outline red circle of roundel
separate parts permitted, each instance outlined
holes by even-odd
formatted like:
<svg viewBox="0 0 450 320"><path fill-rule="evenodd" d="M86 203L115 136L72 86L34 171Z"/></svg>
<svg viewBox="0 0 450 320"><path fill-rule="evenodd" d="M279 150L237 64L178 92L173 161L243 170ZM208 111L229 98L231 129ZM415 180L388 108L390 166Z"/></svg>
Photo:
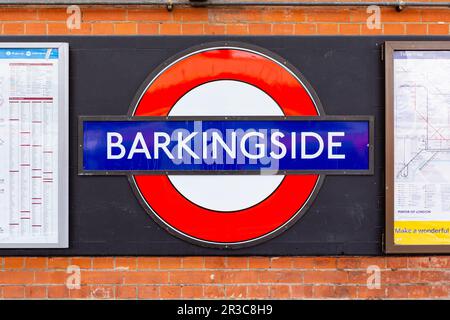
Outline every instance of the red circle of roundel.
<svg viewBox="0 0 450 320"><path fill-rule="evenodd" d="M147 175L136 175L130 180L135 184L138 194L149 208L154 219L174 234L200 244L216 246L240 246L271 237L289 225L312 197L313 192L319 182L319 175L287 175L276 190L267 198L258 204L246 209L227 213L206 209L191 202L179 193L166 175L151 176ZM242 47L219 47L215 46L191 52L171 63L152 79L142 93L130 115L137 116L168 116L171 109L180 98L195 87L214 80L234 80L248 83L264 91L276 102L286 116L319 116L319 102L312 100L311 96L296 74L281 63L265 54Z"/></svg>

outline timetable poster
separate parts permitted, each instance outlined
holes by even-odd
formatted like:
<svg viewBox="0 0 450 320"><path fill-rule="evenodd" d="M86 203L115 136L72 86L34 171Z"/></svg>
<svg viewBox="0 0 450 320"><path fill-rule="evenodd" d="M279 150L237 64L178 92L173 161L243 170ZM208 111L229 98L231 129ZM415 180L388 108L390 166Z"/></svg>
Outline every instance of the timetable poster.
<svg viewBox="0 0 450 320"><path fill-rule="evenodd" d="M59 72L58 48L0 48L0 247L4 244L49 244L58 242L58 140L58 112L59 98L58 94Z"/></svg>
<svg viewBox="0 0 450 320"><path fill-rule="evenodd" d="M394 177L395 181L394 214L394 243L401 245L450 245L450 85L450 51L395 51L394 56L394 110L395 128Z"/></svg>

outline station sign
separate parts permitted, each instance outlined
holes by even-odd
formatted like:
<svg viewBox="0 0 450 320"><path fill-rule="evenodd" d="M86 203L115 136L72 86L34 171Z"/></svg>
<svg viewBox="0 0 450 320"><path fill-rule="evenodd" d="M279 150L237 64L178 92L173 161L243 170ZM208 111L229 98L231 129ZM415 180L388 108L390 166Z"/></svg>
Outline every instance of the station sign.
<svg viewBox="0 0 450 320"><path fill-rule="evenodd" d="M279 235L304 215L312 204L327 174L373 174L373 117L354 115L327 116L314 89L297 69L282 58L262 48L242 43L221 42L197 46L180 53L163 63L151 73L138 90L126 116L82 116L79 120L79 175L126 175L137 197L150 216L162 227L177 237L202 246L221 248L238 248L254 245Z"/></svg>

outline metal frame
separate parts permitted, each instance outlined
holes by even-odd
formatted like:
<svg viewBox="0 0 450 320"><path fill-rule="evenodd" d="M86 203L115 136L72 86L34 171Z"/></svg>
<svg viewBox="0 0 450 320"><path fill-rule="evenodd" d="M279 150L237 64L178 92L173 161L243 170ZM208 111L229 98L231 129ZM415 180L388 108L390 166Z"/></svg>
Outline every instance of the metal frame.
<svg viewBox="0 0 450 320"><path fill-rule="evenodd" d="M450 245L396 245L394 242L394 198L395 194L394 185L394 139L395 135L394 128L394 100L395 96L394 89L394 72L393 63L394 65L393 55L395 51L450 51L450 41L389 41L385 43L385 70L386 74L385 91L386 106L385 115L386 123L385 132L386 140L385 144L386 176L386 197L385 204L386 216L385 227L386 231L385 240L385 253L450 253Z"/></svg>
<svg viewBox="0 0 450 320"><path fill-rule="evenodd" d="M0 48L35 48L58 49L58 78L59 82L58 87L58 165L58 232L58 243L0 243L0 249L13 248L69 248L69 233L68 229L69 223L69 181L68 177L69 157L69 112L68 107L69 101L68 97L69 87L68 81L69 69L69 47L68 43L56 42L16 42L12 43L0 43Z"/></svg>
<svg viewBox="0 0 450 320"><path fill-rule="evenodd" d="M155 121L275 121L279 120L290 121L354 121L368 122L369 126L369 168L366 170L281 170L274 171L266 170L243 170L239 171L217 170L213 171L193 170L189 171L183 170L172 170L168 171L162 170L156 170L152 171L140 170L133 171L121 170L110 171L84 170L83 159L83 140L79 141L78 150L78 175L137 175L141 174L146 175L213 175L252 175L271 174L275 175L296 174L315 174L338 175L374 175L374 116L368 116L287 116L206 116L197 117L183 116L159 117L141 117L113 116L79 116L78 133L79 139L83 139L84 135L83 124L88 121L146 121L150 122Z"/></svg>

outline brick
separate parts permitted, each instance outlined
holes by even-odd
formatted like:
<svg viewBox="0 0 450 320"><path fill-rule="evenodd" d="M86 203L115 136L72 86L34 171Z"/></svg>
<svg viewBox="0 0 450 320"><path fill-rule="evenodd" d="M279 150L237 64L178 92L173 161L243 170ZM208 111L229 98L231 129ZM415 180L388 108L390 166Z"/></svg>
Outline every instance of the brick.
<svg viewBox="0 0 450 320"><path fill-rule="evenodd" d="M110 257L94 257L92 260L92 264L94 269L113 269L114 267L114 258Z"/></svg>
<svg viewBox="0 0 450 320"><path fill-rule="evenodd" d="M103 286L91 286L90 289L90 294L91 298L96 299L114 299L115 297L115 287L111 286L105 286L101 285Z"/></svg>
<svg viewBox="0 0 450 320"><path fill-rule="evenodd" d="M81 274L81 283L84 284L121 284L123 283L124 275L125 273L119 272L114 272L94 271L83 271ZM126 273L128 275L129 274L134 274L132 273Z"/></svg>
<svg viewBox="0 0 450 320"><path fill-rule="evenodd" d="M159 267L159 258L153 257L138 257L137 259L138 269L141 270L158 269Z"/></svg>
<svg viewBox="0 0 450 320"><path fill-rule="evenodd" d="M159 33L159 24L155 23L139 23L137 27L138 28L137 31L138 35L158 35Z"/></svg>
<svg viewBox="0 0 450 320"><path fill-rule="evenodd" d="M252 269L265 269L270 267L270 258L266 257L249 257L249 268Z"/></svg>
<svg viewBox="0 0 450 320"><path fill-rule="evenodd" d="M194 284L213 283L215 278L211 276L212 274L211 272L205 271L173 271L171 272L170 273L170 283L177 284Z"/></svg>
<svg viewBox="0 0 450 320"><path fill-rule="evenodd" d="M135 285L144 284L163 284L168 283L168 273L166 272L150 271L146 271L144 272L129 272L123 273L123 283L126 284L137 284Z"/></svg>
<svg viewBox="0 0 450 320"><path fill-rule="evenodd" d="M428 34L431 35L448 35L449 33L449 24L429 24L428 27Z"/></svg>
<svg viewBox="0 0 450 320"><path fill-rule="evenodd" d="M180 269L182 265L182 258L178 257L161 257L160 260L160 269Z"/></svg>
<svg viewBox="0 0 450 320"><path fill-rule="evenodd" d="M25 259L21 257L5 257L4 260L4 268L5 270L10 269L23 269L23 268L25 264Z"/></svg>
<svg viewBox="0 0 450 320"><path fill-rule="evenodd" d="M341 8L337 10L333 8L323 8L319 9L314 9L308 10L306 20L310 22L350 22L350 10Z"/></svg>
<svg viewBox="0 0 450 320"><path fill-rule="evenodd" d="M233 284L246 283L258 283L258 273L254 271L250 270L248 271L236 271L218 272L216 275L217 279L217 283Z"/></svg>
<svg viewBox="0 0 450 320"><path fill-rule="evenodd" d="M357 298L358 294L358 288L355 286L336 286L335 289L335 298L338 299L353 299Z"/></svg>
<svg viewBox="0 0 450 320"><path fill-rule="evenodd" d="M73 35L88 35L92 34L92 28L93 30L92 23L90 23L82 22L79 29L75 28L69 29L66 24L64 24L66 33Z"/></svg>
<svg viewBox="0 0 450 320"><path fill-rule="evenodd" d="M34 279L33 283L38 284L61 284L61 285L66 283L67 279L70 275L64 271L40 271L34 273Z"/></svg>
<svg viewBox="0 0 450 320"><path fill-rule="evenodd" d="M118 270L125 271L132 270L136 270L137 266L137 261L136 257L116 257L115 260L115 269Z"/></svg>
<svg viewBox="0 0 450 320"><path fill-rule="evenodd" d="M360 268L364 268L365 269L369 267L370 266L376 266L382 269L386 268L386 258L384 257L360 257Z"/></svg>
<svg viewBox="0 0 450 320"><path fill-rule="evenodd" d="M263 299L268 299L270 295L270 286L260 285L254 285L256 286L251 285L253 286L248 286L247 291L247 298L252 299L258 298Z"/></svg>
<svg viewBox="0 0 450 320"><path fill-rule="evenodd" d="M69 289L65 286L50 286L47 288L48 292L48 298L53 299L51 298L56 299L68 298L69 296Z"/></svg>
<svg viewBox="0 0 450 320"><path fill-rule="evenodd" d="M164 23L160 24L160 34L165 35L180 35L181 33L181 25L176 23Z"/></svg>
<svg viewBox="0 0 450 320"><path fill-rule="evenodd" d="M25 268L28 269L43 269L47 268L47 258L43 257L29 257L25 258Z"/></svg>
<svg viewBox="0 0 450 320"><path fill-rule="evenodd" d="M381 24L379 28L369 29L366 24L363 24L361 27L361 35L379 35L383 34L383 27Z"/></svg>
<svg viewBox="0 0 450 320"><path fill-rule="evenodd" d="M3 287L2 288L3 294L3 298L9 299L16 298L25 298L25 287L23 286L5 286Z"/></svg>
<svg viewBox="0 0 450 320"><path fill-rule="evenodd" d="M303 278L303 282L306 284L330 284L347 283L349 280L347 272L341 271L304 271Z"/></svg>
<svg viewBox="0 0 450 320"><path fill-rule="evenodd" d="M192 298L202 298L203 296L203 287L199 285L200 286L183 286L182 289L182 294L181 292L182 298L194 299Z"/></svg>
<svg viewBox="0 0 450 320"><path fill-rule="evenodd" d="M211 11L210 16L210 21L218 22L223 23L246 23L250 22L252 23L257 22L270 21L265 15L264 10L254 8L238 9L233 8L229 8L225 10L215 10Z"/></svg>
<svg viewBox="0 0 450 320"><path fill-rule="evenodd" d="M139 286L138 289L138 298L141 299L152 299L159 298L159 287L155 286Z"/></svg>
<svg viewBox="0 0 450 320"><path fill-rule="evenodd" d="M44 286L33 286L27 285L25 288L25 298L36 299L40 299L47 298L47 288Z"/></svg>
<svg viewBox="0 0 450 320"><path fill-rule="evenodd" d="M135 286L118 286L117 288L116 297L119 299L136 299L137 297L138 288ZM139 298L146 298L145 295L139 295ZM143 288L147 288L145 287L139 287L139 289Z"/></svg>
<svg viewBox="0 0 450 320"><path fill-rule="evenodd" d="M350 270L348 273L348 283L355 284L367 284L367 282L369 278L373 273L368 273L365 271L360 271ZM383 279L382 276L382 274L380 274L381 279Z"/></svg>
<svg viewBox="0 0 450 320"><path fill-rule="evenodd" d="M226 33L232 35L240 35L249 34L249 28L247 24L231 24L226 26Z"/></svg>
<svg viewBox="0 0 450 320"><path fill-rule="evenodd" d="M35 9L17 8L0 8L0 21L32 21L37 20L37 10Z"/></svg>
<svg viewBox="0 0 450 320"><path fill-rule="evenodd" d="M338 34L338 26L337 24L327 23L319 23L317 26L317 33L320 34L325 35Z"/></svg>
<svg viewBox="0 0 450 320"><path fill-rule="evenodd" d="M430 293L428 297L431 298L449 298L450 296L450 286L447 284L443 284L445 285L435 286L431 286L430 289Z"/></svg>
<svg viewBox="0 0 450 320"><path fill-rule="evenodd" d="M220 286L212 285L210 286L204 286L203 288L203 292L204 298L210 298L208 299L219 298L224 298L225 296L225 288L224 286Z"/></svg>
<svg viewBox="0 0 450 320"><path fill-rule="evenodd" d="M32 283L33 279L33 273L31 272L17 271L2 271L4 272L0 272L0 284L16 284L18 285L23 284Z"/></svg>
<svg viewBox="0 0 450 320"><path fill-rule="evenodd" d="M401 35L405 34L405 25L403 24L384 24L383 27L383 34L388 35Z"/></svg>
<svg viewBox="0 0 450 320"><path fill-rule="evenodd" d="M286 285L277 285L273 286L270 286L270 298L277 299L283 299L290 298L291 294L290 291L290 287Z"/></svg>
<svg viewBox="0 0 450 320"><path fill-rule="evenodd" d="M175 21L186 22L207 22L208 20L208 9L206 8L184 8L180 10L177 10L177 9L173 11L173 20Z"/></svg>
<svg viewBox="0 0 450 320"><path fill-rule="evenodd" d="M25 25L22 23L5 23L3 26L3 33L6 35L20 35L25 33Z"/></svg>
<svg viewBox="0 0 450 320"><path fill-rule="evenodd" d="M293 263L292 267L296 269L313 269L315 265L313 257L294 257L292 263L293 261Z"/></svg>
<svg viewBox="0 0 450 320"><path fill-rule="evenodd" d="M226 266L226 258L224 257L205 257L205 268L208 269L218 269L225 268Z"/></svg>
<svg viewBox="0 0 450 320"><path fill-rule="evenodd" d="M133 22L134 23L130 23L128 22L126 23L115 23L114 26L114 33L120 35L130 35L137 34L137 24Z"/></svg>
<svg viewBox="0 0 450 320"><path fill-rule="evenodd" d="M276 23L277 22L288 22L295 23L302 22L306 20L306 13L309 11L302 8L295 8L292 7L288 8L272 8L260 11L260 21L268 21Z"/></svg>
<svg viewBox="0 0 450 320"><path fill-rule="evenodd" d="M289 257L274 257L276 258L271 258L271 268L277 269L281 269L292 268L293 266L293 258Z"/></svg>
<svg viewBox="0 0 450 320"><path fill-rule="evenodd" d="M406 299L408 296L408 286L388 286L387 289L387 297L394 299Z"/></svg>
<svg viewBox="0 0 450 320"><path fill-rule="evenodd" d="M181 298L181 286L160 286L159 289L159 294L160 298L172 299L176 299Z"/></svg>
<svg viewBox="0 0 450 320"><path fill-rule="evenodd" d="M238 299L247 298L247 287L245 286L237 285L233 285L231 286L225 286L225 297L233 299Z"/></svg>
<svg viewBox="0 0 450 320"><path fill-rule="evenodd" d="M69 292L69 297L75 299L84 299L91 298L91 287L86 285L82 286L81 285L79 289L70 289Z"/></svg>
<svg viewBox="0 0 450 320"><path fill-rule="evenodd" d="M290 35L294 34L294 30L295 26L294 24L273 24L272 29L272 34L277 35Z"/></svg>
<svg viewBox="0 0 450 320"><path fill-rule="evenodd" d="M411 35L424 35L428 34L428 26L425 24L406 24L406 34Z"/></svg>
<svg viewBox="0 0 450 320"><path fill-rule="evenodd" d="M386 259L386 264L387 268L396 269L402 269L407 268L407 258L405 257L390 257Z"/></svg>
<svg viewBox="0 0 450 320"><path fill-rule="evenodd" d="M30 35L45 35L47 32L47 25L43 23L29 23L25 24L25 34Z"/></svg>
<svg viewBox="0 0 450 320"><path fill-rule="evenodd" d="M222 35L226 34L226 25L220 24L211 24L209 23L204 25L204 33L207 35Z"/></svg>
<svg viewBox="0 0 450 320"><path fill-rule="evenodd" d="M420 268L418 269L426 268L430 268L430 257L407 257L407 260L408 268L413 269Z"/></svg>
<svg viewBox="0 0 450 320"><path fill-rule="evenodd" d="M428 10L423 10L421 15L422 21L423 22L434 22L432 23L441 22L450 22L450 16L447 9L426 9Z"/></svg>
<svg viewBox="0 0 450 320"><path fill-rule="evenodd" d="M108 23L101 22L97 23L93 23L92 26L92 33L95 35L110 35L114 34L114 24L112 23Z"/></svg>
<svg viewBox="0 0 450 320"><path fill-rule="evenodd" d="M332 257L316 257L312 259L314 269L336 269L337 267L337 262L336 258Z"/></svg>
<svg viewBox="0 0 450 320"><path fill-rule="evenodd" d="M115 8L111 9L111 8L83 8L82 11L82 20L85 21L122 21L126 20L126 9Z"/></svg>
<svg viewBox="0 0 450 320"><path fill-rule="evenodd" d="M359 268L360 264L360 258L356 257L340 257L336 259L338 269L354 269Z"/></svg>
<svg viewBox="0 0 450 320"><path fill-rule="evenodd" d="M291 288L291 297L294 298L312 298L313 296L313 286L296 285L292 285Z"/></svg>
<svg viewBox="0 0 450 320"><path fill-rule="evenodd" d="M47 26L47 33L50 35L63 35L67 34L80 35L88 35L92 33L92 24L88 23L83 23L81 24L79 29L69 29L66 24L67 23L48 23Z"/></svg>
<svg viewBox="0 0 450 320"><path fill-rule="evenodd" d="M381 13L381 20L383 23L386 22L410 22L414 23L415 22L417 23L422 21L423 15L423 11L417 8L409 8L406 10L401 11L403 12L398 12L393 8L382 8Z"/></svg>
<svg viewBox="0 0 450 320"><path fill-rule="evenodd" d="M40 8L37 11L38 20L50 22L51 21L66 21L70 15L67 12L66 6L62 8Z"/></svg>
<svg viewBox="0 0 450 320"><path fill-rule="evenodd" d="M317 32L317 25L312 23L307 23L303 24L296 24L295 27L294 33L298 35L307 35L316 34Z"/></svg>
<svg viewBox="0 0 450 320"><path fill-rule="evenodd" d="M382 282L388 284L397 284L414 283L418 283L420 280L418 271L383 271L382 274Z"/></svg>
<svg viewBox="0 0 450 320"><path fill-rule="evenodd" d="M446 282L450 283L450 270L447 270L443 271L420 271L420 282L432 283L439 282Z"/></svg>
<svg viewBox="0 0 450 320"><path fill-rule="evenodd" d="M248 269L249 266L247 257L228 257L226 261L227 268L234 269Z"/></svg>
<svg viewBox="0 0 450 320"><path fill-rule="evenodd" d="M270 24L262 23L253 23L248 25L248 29L250 34L255 35L270 35L272 32L272 27Z"/></svg>
<svg viewBox="0 0 450 320"><path fill-rule="evenodd" d="M63 269L65 270L70 264L69 258L63 257L51 257L49 258L48 259L48 268L51 269Z"/></svg>
<svg viewBox="0 0 450 320"><path fill-rule="evenodd" d="M299 283L303 282L303 275L302 271L264 271L259 273L259 283Z"/></svg>
<svg viewBox="0 0 450 320"><path fill-rule="evenodd" d="M450 268L450 257L446 257L442 256L444 257L430 257L430 267L433 268Z"/></svg>
<svg viewBox="0 0 450 320"><path fill-rule="evenodd" d="M77 266L81 269L91 269L92 267L92 258L90 257L72 257L71 260L71 265L73 265Z"/></svg>
<svg viewBox="0 0 450 320"><path fill-rule="evenodd" d="M199 269L204 268L205 265L204 261L204 257L186 257L182 259L182 265L184 269Z"/></svg>
<svg viewBox="0 0 450 320"><path fill-rule="evenodd" d="M199 23L192 23L188 24L184 24L180 27L182 28L181 31L183 35L200 35L204 33L204 25Z"/></svg>
<svg viewBox="0 0 450 320"><path fill-rule="evenodd" d="M361 32L361 25L359 24L340 24L339 27L339 34L344 35L359 35Z"/></svg>
<svg viewBox="0 0 450 320"><path fill-rule="evenodd" d="M143 9L129 9L127 12L127 17L128 21L151 22L156 22L173 21L173 13L169 12L164 8L145 8Z"/></svg>
<svg viewBox="0 0 450 320"><path fill-rule="evenodd" d="M366 299L385 298L386 296L386 289L382 287L379 289L368 289L370 288L363 286L365 287L360 286L362 287L358 287L358 298L362 299Z"/></svg>
<svg viewBox="0 0 450 320"><path fill-rule="evenodd" d="M414 298L412 299L419 298L429 297L431 290L432 289L428 286L408 286L408 298Z"/></svg>

